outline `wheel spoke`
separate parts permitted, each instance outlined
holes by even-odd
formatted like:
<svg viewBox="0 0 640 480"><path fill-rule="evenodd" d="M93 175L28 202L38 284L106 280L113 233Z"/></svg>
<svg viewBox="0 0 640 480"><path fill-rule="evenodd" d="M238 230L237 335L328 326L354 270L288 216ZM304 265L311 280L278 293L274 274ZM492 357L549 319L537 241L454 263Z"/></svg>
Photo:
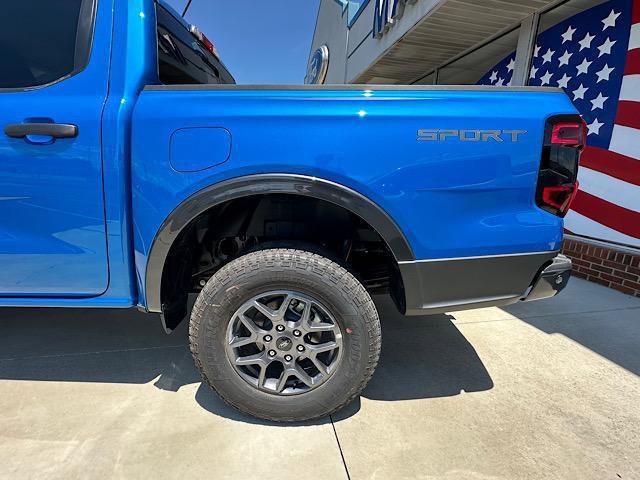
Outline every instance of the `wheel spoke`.
<svg viewBox="0 0 640 480"><path fill-rule="evenodd" d="M287 294L284 299L277 312L277 317L281 319L284 318L286 311L289 306L289 305L294 298L291 294Z"/></svg>
<svg viewBox="0 0 640 480"><path fill-rule="evenodd" d="M276 311L271 309L257 300L253 300L253 306L260 312L268 318L272 320L278 318L279 316L279 311Z"/></svg>
<svg viewBox="0 0 640 480"><path fill-rule="evenodd" d="M290 375L289 370L284 370L286 371L283 371L278 380L276 387L276 391L281 394L282 390L284 390L286 383Z"/></svg>
<svg viewBox="0 0 640 480"><path fill-rule="evenodd" d="M238 357L234 360L236 365L261 365L265 366L266 365L264 352L259 352L259 353L252 355L242 357Z"/></svg>
<svg viewBox="0 0 640 480"><path fill-rule="evenodd" d="M317 315L314 315L312 319L310 310L309 314L305 320L304 318L303 324L304 328L309 332L319 332L332 331L336 329L336 324L325 322L320 321L316 321Z"/></svg>
<svg viewBox="0 0 640 480"><path fill-rule="evenodd" d="M319 370L322 375L326 375L328 372L327 366L321 361L318 359L316 355L311 355L313 356L308 357L312 362L317 369Z"/></svg>
<svg viewBox="0 0 640 480"><path fill-rule="evenodd" d="M306 300L305 305L305 306L302 313L300 317L300 321L302 325L306 325L310 323L311 309L311 302L307 301Z"/></svg>
<svg viewBox="0 0 640 480"><path fill-rule="evenodd" d="M265 384L266 375L267 367L268 366L265 365L261 366L258 378L258 386L259 388L263 388Z"/></svg>
<svg viewBox="0 0 640 480"><path fill-rule="evenodd" d="M239 313L238 317L241 322L252 334L252 336L256 336L267 331L261 328L251 319L247 317L244 313Z"/></svg>
<svg viewBox="0 0 640 480"><path fill-rule="evenodd" d="M315 345L311 344L307 344L307 348L308 348L314 357L321 353L330 351L336 349L339 345L334 341L330 341L324 343Z"/></svg>
<svg viewBox="0 0 640 480"><path fill-rule="evenodd" d="M327 323L317 323L313 324L308 324L306 329L310 332L319 332L332 331L337 327L333 324Z"/></svg>
<svg viewBox="0 0 640 480"><path fill-rule="evenodd" d="M312 387L314 384L313 378L309 376L299 365L295 365L293 369L293 373L295 376L309 387Z"/></svg>
<svg viewBox="0 0 640 480"><path fill-rule="evenodd" d="M231 347L236 348L248 345L252 343L255 343L255 337L256 336L252 335L248 337L242 337L234 336L232 340L228 343Z"/></svg>

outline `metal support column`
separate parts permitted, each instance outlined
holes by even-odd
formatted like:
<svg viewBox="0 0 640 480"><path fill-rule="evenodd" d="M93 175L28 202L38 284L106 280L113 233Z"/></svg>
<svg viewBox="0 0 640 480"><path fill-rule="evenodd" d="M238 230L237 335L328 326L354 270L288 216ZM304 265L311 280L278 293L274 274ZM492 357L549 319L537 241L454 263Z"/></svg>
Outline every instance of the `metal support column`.
<svg viewBox="0 0 640 480"><path fill-rule="evenodd" d="M520 26L514 70L511 85L516 86L520 86L527 85L532 57L534 51L538 25L539 17L539 13L534 13L523 20Z"/></svg>

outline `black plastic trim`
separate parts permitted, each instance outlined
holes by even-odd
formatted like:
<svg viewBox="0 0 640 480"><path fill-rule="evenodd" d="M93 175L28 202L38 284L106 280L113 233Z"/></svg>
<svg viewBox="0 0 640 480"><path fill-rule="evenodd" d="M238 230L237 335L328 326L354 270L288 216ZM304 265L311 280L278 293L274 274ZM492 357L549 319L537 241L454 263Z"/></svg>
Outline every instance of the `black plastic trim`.
<svg viewBox="0 0 640 480"><path fill-rule="evenodd" d="M558 251L531 253L445 259L425 261L401 262L399 266L404 285L406 304L405 315L421 315L448 312L490 306L500 306L518 302L522 298L538 276L540 271L552 262Z"/></svg>
<svg viewBox="0 0 640 480"><path fill-rule="evenodd" d="M348 91L433 91L437 90L444 91L474 91L497 92L505 91L549 93L563 93L562 88L552 87L537 87L521 86L503 87L476 85L376 85L365 84L313 85L308 84L302 85L244 85L222 84L191 84L187 85L146 85L143 90L150 91L196 91L219 90L245 90L276 91L280 90L289 91L302 91L325 90Z"/></svg>
<svg viewBox="0 0 640 480"><path fill-rule="evenodd" d="M564 255L559 255L555 257L550 265L543 269L538 278L522 300L527 301L537 300L552 297L556 295L565 288L568 283L571 276L572 266L572 261Z"/></svg>
<svg viewBox="0 0 640 480"><path fill-rule="evenodd" d="M276 193L301 195L321 199L343 207L360 217L372 226L385 241L398 262L415 260L415 256L406 238L400 228L383 209L363 195L347 187L330 181L308 176L288 174L258 174L231 179L205 188L196 193L179 205L168 217L158 231L150 252L147 265L145 286L147 310L153 312L162 312L161 287L162 273L169 250L181 231L196 217L211 207L233 199L255 195Z"/></svg>
<svg viewBox="0 0 640 480"><path fill-rule="evenodd" d="M41 123L19 123L17 124L9 124L4 127L4 131L7 136L13 138L23 138L29 135L39 135L50 136L56 138L73 138L78 136L78 129L77 125L67 124Z"/></svg>

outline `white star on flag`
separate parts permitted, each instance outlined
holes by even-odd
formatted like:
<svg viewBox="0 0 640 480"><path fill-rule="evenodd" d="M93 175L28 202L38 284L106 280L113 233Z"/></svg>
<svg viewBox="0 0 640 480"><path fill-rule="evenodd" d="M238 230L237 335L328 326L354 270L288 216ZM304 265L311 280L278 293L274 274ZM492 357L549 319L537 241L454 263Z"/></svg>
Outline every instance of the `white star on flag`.
<svg viewBox="0 0 640 480"><path fill-rule="evenodd" d="M577 69L578 75L583 74L587 74L589 68L592 63L585 58L581 64L577 66Z"/></svg>
<svg viewBox="0 0 640 480"><path fill-rule="evenodd" d="M562 42L563 44L568 41L572 41L573 40L573 36L576 31L576 29L571 26L569 26L567 30L564 34L562 34L563 41Z"/></svg>
<svg viewBox="0 0 640 480"><path fill-rule="evenodd" d="M551 79L553 75L550 71L547 71L547 73L541 77L542 86L543 85L549 85Z"/></svg>
<svg viewBox="0 0 640 480"><path fill-rule="evenodd" d="M568 50L560 57L559 58L559 65L561 66L570 64L569 63L569 61L573 54L571 52L570 54Z"/></svg>
<svg viewBox="0 0 640 480"><path fill-rule="evenodd" d="M561 79L559 80L558 81L558 86L565 89L568 87L568 82L573 78L571 77L570 77L565 73Z"/></svg>
<svg viewBox="0 0 640 480"><path fill-rule="evenodd" d="M504 86L504 79L502 78L498 78L498 80L495 85L498 86Z"/></svg>
<svg viewBox="0 0 640 480"><path fill-rule="evenodd" d="M584 99L585 94L589 89L590 88L586 87L581 83L579 87L574 90L574 101L578 99Z"/></svg>
<svg viewBox="0 0 640 480"><path fill-rule="evenodd" d="M497 72L495 71L493 71L490 77L491 84L492 83L494 83L497 79Z"/></svg>
<svg viewBox="0 0 640 480"><path fill-rule="evenodd" d="M542 20L531 48L534 54L524 84L533 86L558 87L564 91L586 123L588 135L581 162L580 187L575 204L567 216L565 226L568 232L640 247L640 115L640 0L602 0L598 1L566 0L553 1L570 7L552 15L552 21ZM518 50L515 46L497 54L496 63L486 66L479 84L491 84L489 77L502 79L499 84L518 84L523 78L514 77L514 58ZM537 3L519 1L515 3Z"/></svg>
<svg viewBox="0 0 640 480"><path fill-rule="evenodd" d="M607 38L602 45L601 45L597 47L600 53L599 52L598 58L606 54L611 54L611 49L616 42L617 41L611 41L611 39Z"/></svg>
<svg viewBox="0 0 640 480"><path fill-rule="evenodd" d="M605 124L600 122L599 122L597 118L596 117L592 123L588 125L588 135L590 135L593 133L597 135L599 134L599 132L600 128Z"/></svg>
<svg viewBox="0 0 640 480"><path fill-rule="evenodd" d="M583 39L579 42L580 46L580 50L578 51L582 51L583 49L587 49L591 47L591 43L595 37L595 35L590 35L590 33L587 33Z"/></svg>
<svg viewBox="0 0 640 480"><path fill-rule="evenodd" d="M604 64L606 65L598 72L595 74L599 77L596 83L598 83L603 80L609 80L610 73L615 69L613 68L608 66L608 64Z"/></svg>
<svg viewBox="0 0 640 480"><path fill-rule="evenodd" d="M592 111L596 109L603 109L604 107L604 102L609 98L603 96L600 92L597 97L592 100L591 99L592 107Z"/></svg>
<svg viewBox="0 0 640 480"><path fill-rule="evenodd" d="M616 22L621 13L620 12L616 13L613 9L607 18L602 20L603 25L604 23L603 31L610 27L615 27Z"/></svg>

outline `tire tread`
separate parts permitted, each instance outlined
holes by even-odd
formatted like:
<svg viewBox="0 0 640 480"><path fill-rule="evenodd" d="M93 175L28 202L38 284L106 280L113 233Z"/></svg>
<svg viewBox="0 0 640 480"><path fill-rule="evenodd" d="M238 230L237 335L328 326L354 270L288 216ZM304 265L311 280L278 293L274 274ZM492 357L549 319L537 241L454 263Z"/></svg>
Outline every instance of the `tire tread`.
<svg viewBox="0 0 640 480"><path fill-rule="evenodd" d="M302 269L329 281L342 291L343 296L351 300L360 308L368 333L369 344L361 346L367 350L367 364L366 369L359 382L352 387L342 402L321 415L311 414L305 417L259 416L267 420L286 422L309 420L321 416L330 415L343 408L354 400L365 387L371 378L378 363L381 349L381 329L376 308L369 294L361 283L341 265L318 254L296 249L276 248L255 251L238 258L218 270L208 281L198 296L192 310L189 326L189 337L190 349L196 366L205 382L228 404L238 410L242 411L241 407L223 394L205 374L199 340L206 308L213 307L211 300L214 294L224 288L232 282L236 283L244 277L267 268L284 276L289 269ZM236 294L237 289L229 288L224 294L229 298Z"/></svg>

